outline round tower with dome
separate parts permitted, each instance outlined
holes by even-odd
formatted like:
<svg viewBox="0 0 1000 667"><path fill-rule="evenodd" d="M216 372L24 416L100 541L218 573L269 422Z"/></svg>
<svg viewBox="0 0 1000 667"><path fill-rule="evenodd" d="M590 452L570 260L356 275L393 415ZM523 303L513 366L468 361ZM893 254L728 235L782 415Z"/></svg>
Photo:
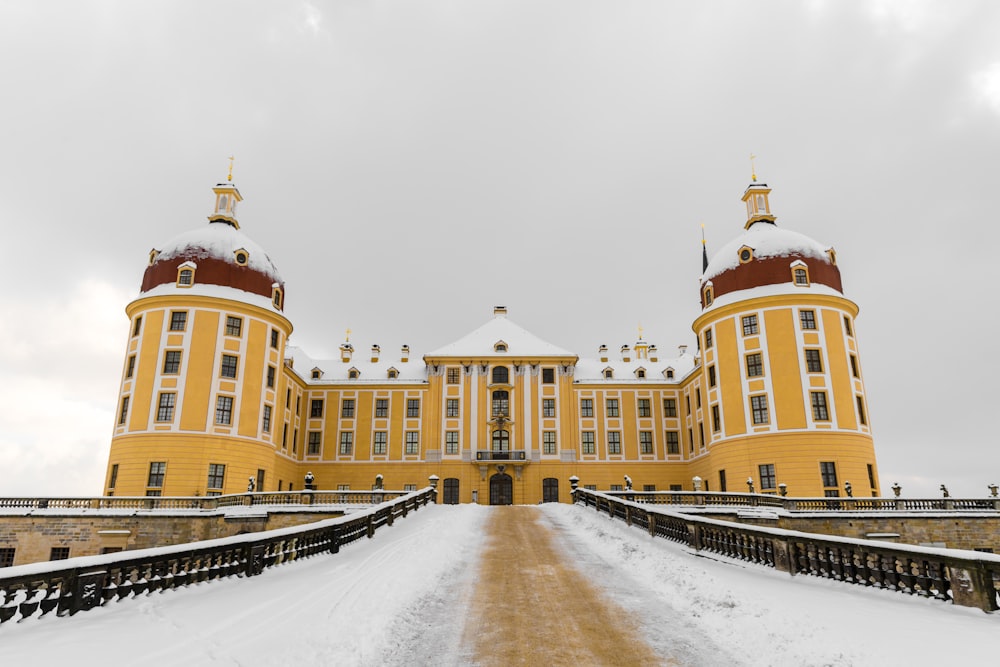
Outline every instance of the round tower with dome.
<svg viewBox="0 0 1000 667"><path fill-rule="evenodd" d="M228 179L214 187L215 204L207 225L180 235L150 253L138 297L126 307L130 326L106 481L106 493L122 495L210 495L244 491L248 475L256 478L258 489L281 468L281 458L275 455L281 444L282 411L287 410L281 372L284 348L293 326L284 315L284 282L265 251L240 230L235 207L242 199L230 172Z"/></svg>
<svg viewBox="0 0 1000 667"><path fill-rule="evenodd" d="M782 492L797 496L841 496L847 480L858 495L878 495L878 477L854 322L859 307L844 295L834 249L801 234L778 227L770 207L770 189L754 177L742 198L748 212L744 232L720 249L706 265L701 281L701 312L693 324L702 352L700 383L705 392L705 424L709 433L709 454L701 465L693 462L697 474L707 479L719 478L719 488L738 491Z"/></svg>

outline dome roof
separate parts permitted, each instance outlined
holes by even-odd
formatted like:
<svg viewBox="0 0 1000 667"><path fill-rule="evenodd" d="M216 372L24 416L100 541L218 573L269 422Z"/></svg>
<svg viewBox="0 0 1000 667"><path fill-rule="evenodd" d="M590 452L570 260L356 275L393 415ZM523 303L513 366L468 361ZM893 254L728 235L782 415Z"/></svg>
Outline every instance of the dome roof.
<svg viewBox="0 0 1000 667"><path fill-rule="evenodd" d="M190 263L194 269L193 284L229 287L260 295L272 299L275 287L283 290L283 281L275 266L263 248L230 223L222 220L216 220L203 227L182 234L172 239L161 249L152 251L143 279L141 292L145 293L159 286L176 285L178 290L188 288L179 284L179 272L183 264Z"/></svg>
<svg viewBox="0 0 1000 667"><path fill-rule="evenodd" d="M807 270L805 285L816 284L824 285L842 293L842 283L832 247L818 242L800 233L780 228L770 221L760 221L750 225L748 229L721 248L710 260L702 276L702 287L711 282L714 299L727 293L769 285L788 284L791 289L800 289L804 284L794 284L793 264ZM702 292L703 308L711 304L705 303L705 288Z"/></svg>

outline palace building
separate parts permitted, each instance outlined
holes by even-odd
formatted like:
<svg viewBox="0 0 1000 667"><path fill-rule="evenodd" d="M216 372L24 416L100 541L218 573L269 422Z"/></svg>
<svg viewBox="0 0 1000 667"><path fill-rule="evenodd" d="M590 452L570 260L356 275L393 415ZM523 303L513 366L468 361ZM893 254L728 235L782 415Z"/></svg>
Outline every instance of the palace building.
<svg viewBox="0 0 1000 667"><path fill-rule="evenodd" d="M314 359L288 343L294 326L283 313L286 285L265 251L241 231L235 210L242 197L231 180L214 187L215 207L207 225L181 235L150 253L139 296L126 307L130 325L104 493L111 495L210 495L258 491L301 490L309 472L317 489L372 489L378 476L386 489L421 488L433 474L441 480L440 501L500 504L569 500L569 477L596 489L691 490L780 493L796 496L837 496L849 480L856 495L879 495L877 468L855 331L856 304L844 296L834 249L776 225L769 206L770 188L754 179L742 197L748 210L744 231L704 263L700 292L702 309L692 326L699 346L667 355L642 338L613 351L602 345L593 356L582 356L540 339L513 322L501 306L483 326L451 343L419 355L409 349L356 348L345 340L336 359Z"/></svg>

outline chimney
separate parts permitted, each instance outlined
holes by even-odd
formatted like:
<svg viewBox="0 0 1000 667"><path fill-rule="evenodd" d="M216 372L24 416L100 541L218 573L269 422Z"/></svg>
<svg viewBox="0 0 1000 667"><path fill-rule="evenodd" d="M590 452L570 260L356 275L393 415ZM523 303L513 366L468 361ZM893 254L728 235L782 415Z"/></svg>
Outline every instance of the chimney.
<svg viewBox="0 0 1000 667"><path fill-rule="evenodd" d="M621 353L622 361L626 362L630 362L631 358L630 347L626 344L621 346Z"/></svg>
<svg viewBox="0 0 1000 667"><path fill-rule="evenodd" d="M688 345L679 345L678 348L679 356L684 356L686 353Z"/></svg>
<svg viewBox="0 0 1000 667"><path fill-rule="evenodd" d="M407 363L409 359L410 352L410 348L408 345L404 344L401 349L401 363Z"/></svg>
<svg viewBox="0 0 1000 667"><path fill-rule="evenodd" d="M495 317L506 317L507 313L507 307L500 305L496 305L498 306L494 306L493 312Z"/></svg>
<svg viewBox="0 0 1000 667"><path fill-rule="evenodd" d="M377 344L373 344L371 351L371 363L376 363L379 361L380 351L380 346Z"/></svg>
<svg viewBox="0 0 1000 667"><path fill-rule="evenodd" d="M340 347L341 355L341 360L343 363L347 363L351 361L353 350L353 345L348 342L344 342Z"/></svg>
<svg viewBox="0 0 1000 667"><path fill-rule="evenodd" d="M600 361L604 363L608 362L608 349L606 345L602 344L599 348Z"/></svg>
<svg viewBox="0 0 1000 667"><path fill-rule="evenodd" d="M649 358L650 362L658 362L658 351L656 345L650 345L648 350Z"/></svg>

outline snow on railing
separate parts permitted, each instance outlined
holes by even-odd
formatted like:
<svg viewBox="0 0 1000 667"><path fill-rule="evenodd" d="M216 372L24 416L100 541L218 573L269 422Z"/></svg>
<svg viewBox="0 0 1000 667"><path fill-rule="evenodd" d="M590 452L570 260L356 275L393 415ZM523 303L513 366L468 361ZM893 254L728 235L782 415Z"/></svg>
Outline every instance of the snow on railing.
<svg viewBox="0 0 1000 667"><path fill-rule="evenodd" d="M657 536L683 544L697 551L707 551L777 569L793 575L804 574L946 601L991 612L1000 608L1000 555L963 550L923 547L738 524L669 510L655 505L638 493L608 494L576 487L573 491L574 503L592 507L648 531L651 536ZM637 496L634 501L624 496Z"/></svg>
<svg viewBox="0 0 1000 667"><path fill-rule="evenodd" d="M792 512L847 511L1000 511L1000 498L996 497L966 499L952 498L915 499L872 497L833 497L803 498L789 497L771 494L723 492L665 491L652 492L631 490L605 492L614 497L625 497L639 503L700 507L704 506L759 507L782 509Z"/></svg>
<svg viewBox="0 0 1000 667"><path fill-rule="evenodd" d="M431 486L352 514L301 526L191 543L29 564L0 569L0 623L44 615L53 611L60 617L119 600L234 575L243 577L258 575L266 568L320 553L338 553L340 547L366 536L371 538L379 527L392 525L395 518L403 517L422 506L436 502L436 488ZM379 495L389 496L397 493L379 491ZM336 497L346 492L330 492Z"/></svg>

